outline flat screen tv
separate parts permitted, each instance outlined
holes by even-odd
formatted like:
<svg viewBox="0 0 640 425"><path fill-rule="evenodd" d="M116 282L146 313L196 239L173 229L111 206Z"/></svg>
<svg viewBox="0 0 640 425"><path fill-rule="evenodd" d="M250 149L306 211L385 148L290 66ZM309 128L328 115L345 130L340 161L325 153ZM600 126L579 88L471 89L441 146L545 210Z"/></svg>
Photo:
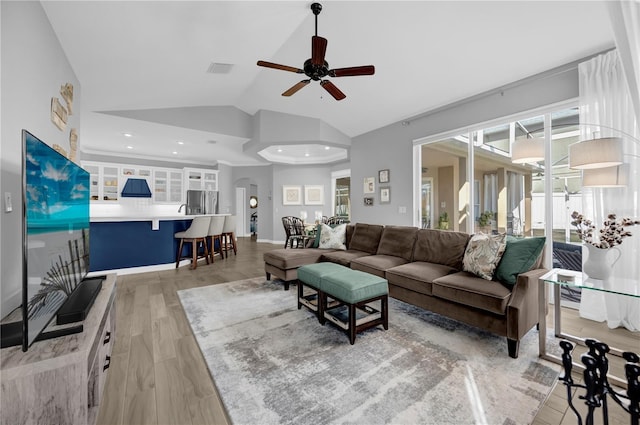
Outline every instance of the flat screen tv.
<svg viewBox="0 0 640 425"><path fill-rule="evenodd" d="M22 164L23 202L22 245L23 253L22 276L22 322L14 325L21 328L13 338L19 341L12 344L3 340L3 345L21 345L24 352L36 339L43 339L43 332L66 302L72 298L86 282L85 278L89 269L89 229L90 223L89 200L89 173L24 129L22 135ZM51 333L50 337L82 331L81 326L70 331L58 330Z"/></svg>

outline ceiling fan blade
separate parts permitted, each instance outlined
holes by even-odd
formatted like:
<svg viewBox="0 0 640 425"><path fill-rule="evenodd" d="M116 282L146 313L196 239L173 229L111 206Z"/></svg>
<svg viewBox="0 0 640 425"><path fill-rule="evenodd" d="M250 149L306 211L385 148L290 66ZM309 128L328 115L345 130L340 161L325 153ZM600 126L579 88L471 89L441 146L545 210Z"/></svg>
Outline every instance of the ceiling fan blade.
<svg viewBox="0 0 640 425"><path fill-rule="evenodd" d="M303 80L299 82L284 92L283 91L282 96L291 96L302 88L306 86L311 80L309 79L307 80Z"/></svg>
<svg viewBox="0 0 640 425"><path fill-rule="evenodd" d="M323 66L324 61L327 45L327 39L317 36L312 36L312 56L311 61L313 65Z"/></svg>
<svg viewBox="0 0 640 425"><path fill-rule="evenodd" d="M359 76L362 75L373 75L375 72L375 67L372 65L368 65L366 66L359 66L355 67L341 68L330 70L328 75L332 77Z"/></svg>
<svg viewBox="0 0 640 425"><path fill-rule="evenodd" d="M343 99L347 96L341 91L331 82L327 80L322 80L320 83L321 86L334 97L338 101Z"/></svg>
<svg viewBox="0 0 640 425"><path fill-rule="evenodd" d="M305 72L301 69L289 66L263 61L258 61L257 64L259 66L270 68L287 71L297 73L303 73Z"/></svg>

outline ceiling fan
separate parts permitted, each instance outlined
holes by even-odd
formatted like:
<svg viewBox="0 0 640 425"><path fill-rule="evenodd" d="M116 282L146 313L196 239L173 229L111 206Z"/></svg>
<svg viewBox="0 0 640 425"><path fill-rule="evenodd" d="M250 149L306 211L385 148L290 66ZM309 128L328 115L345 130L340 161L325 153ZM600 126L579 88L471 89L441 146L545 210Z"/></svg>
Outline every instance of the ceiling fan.
<svg viewBox="0 0 640 425"><path fill-rule="evenodd" d="M287 71L305 75L310 78L301 81L282 93L282 96L291 96L302 88L309 84L311 80L320 81L320 85L338 101L343 99L347 96L330 81L322 78L329 77L340 77L366 75L373 75L375 71L374 65L370 65L353 67L329 69L329 65L325 59L325 55L327 46L327 39L318 36L318 16L322 9L322 5L318 3L312 3L311 9L315 16L315 36L312 36L312 52L311 57L304 62L303 69L274 63L265 61L258 61L256 65L264 67Z"/></svg>

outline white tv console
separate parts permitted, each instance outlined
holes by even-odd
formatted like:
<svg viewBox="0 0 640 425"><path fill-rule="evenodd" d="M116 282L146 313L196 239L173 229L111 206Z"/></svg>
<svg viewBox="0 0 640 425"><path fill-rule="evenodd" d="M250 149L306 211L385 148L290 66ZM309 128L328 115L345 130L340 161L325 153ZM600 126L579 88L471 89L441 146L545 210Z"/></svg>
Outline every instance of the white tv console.
<svg viewBox="0 0 640 425"><path fill-rule="evenodd" d="M109 365L111 350L114 342L116 318L115 304L116 274L109 274L103 282L102 287L87 317L82 323L84 327L83 332L33 343L27 352L23 352L19 346L7 348L0 350L1 407L0 424L5 425L32 424L95 424Z"/></svg>

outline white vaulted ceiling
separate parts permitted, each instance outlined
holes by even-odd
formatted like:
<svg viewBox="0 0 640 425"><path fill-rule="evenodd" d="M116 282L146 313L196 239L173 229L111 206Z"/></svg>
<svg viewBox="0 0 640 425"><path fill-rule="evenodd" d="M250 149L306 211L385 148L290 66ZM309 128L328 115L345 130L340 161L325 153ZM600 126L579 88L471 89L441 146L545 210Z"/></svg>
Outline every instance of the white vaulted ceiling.
<svg viewBox="0 0 640 425"><path fill-rule="evenodd" d="M257 59L298 67L310 56L314 19L308 1L45 1L41 2L81 85L81 145L84 152L203 163L219 161L233 165L248 165L269 162L254 149L247 150L245 145L256 135L246 128L260 110L318 119L349 138L610 48L614 45L606 8L601 2L488 1L324 1L318 20L318 34L328 39L326 58L331 68L374 64L376 75L331 79L348 97L338 103L314 81L290 98L280 94L305 76L256 66ZM338 145L326 150L322 138L300 142L288 140L290 154L281 162L308 163L303 154L313 152L319 162L333 160ZM270 161L280 162L279 140L269 140ZM212 63L233 65L228 73L207 73ZM226 122L216 121L215 113L224 109Z"/></svg>

